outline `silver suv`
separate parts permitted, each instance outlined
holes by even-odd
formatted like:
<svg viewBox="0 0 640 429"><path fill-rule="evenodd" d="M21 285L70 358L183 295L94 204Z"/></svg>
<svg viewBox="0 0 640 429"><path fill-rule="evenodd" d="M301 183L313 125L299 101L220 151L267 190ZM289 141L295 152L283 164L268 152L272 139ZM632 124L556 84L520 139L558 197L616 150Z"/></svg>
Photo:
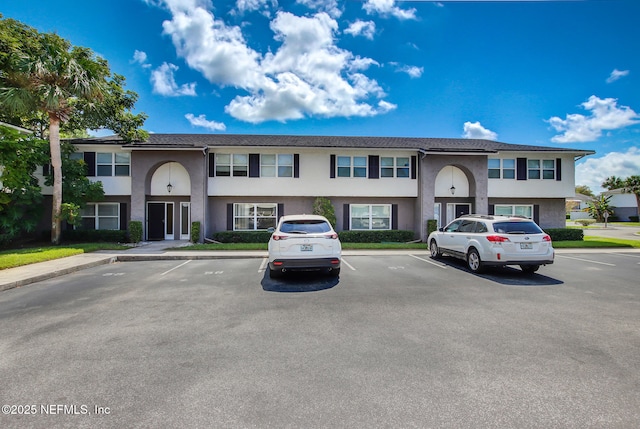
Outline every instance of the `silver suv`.
<svg viewBox="0 0 640 429"><path fill-rule="evenodd" d="M533 273L539 269L540 265L552 264L554 260L554 252L550 236L543 231L536 223L529 219L520 217L476 215L465 215L453 221L443 228L431 233L428 238L429 247L432 258L437 258L445 254L465 260L469 269L474 273L478 273L488 266L519 265L524 273Z"/></svg>

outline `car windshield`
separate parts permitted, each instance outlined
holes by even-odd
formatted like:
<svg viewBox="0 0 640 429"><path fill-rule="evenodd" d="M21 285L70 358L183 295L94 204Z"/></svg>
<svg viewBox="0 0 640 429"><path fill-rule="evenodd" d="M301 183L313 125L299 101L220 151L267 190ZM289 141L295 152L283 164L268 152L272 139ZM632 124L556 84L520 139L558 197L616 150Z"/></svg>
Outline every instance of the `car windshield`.
<svg viewBox="0 0 640 429"><path fill-rule="evenodd" d="M493 227L495 232L499 233L514 234L539 234L544 232L534 222L520 221L506 221L504 222L498 222L494 223Z"/></svg>
<svg viewBox="0 0 640 429"><path fill-rule="evenodd" d="M284 233L290 233L294 234L297 233L301 234L318 233L325 233L331 231L331 227L326 221L320 220L294 220L290 221L287 221L282 224L279 230Z"/></svg>

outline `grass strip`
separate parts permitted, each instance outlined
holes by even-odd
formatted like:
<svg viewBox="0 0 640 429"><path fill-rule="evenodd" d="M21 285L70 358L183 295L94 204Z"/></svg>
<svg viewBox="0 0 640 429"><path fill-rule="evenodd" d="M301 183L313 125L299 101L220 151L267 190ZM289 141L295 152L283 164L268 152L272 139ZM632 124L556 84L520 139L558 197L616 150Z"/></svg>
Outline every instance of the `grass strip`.
<svg viewBox="0 0 640 429"><path fill-rule="evenodd" d="M99 250L121 250L128 249L129 247L111 243L86 243L84 244L26 248L0 251L0 269L5 269L58 259L79 254L93 252Z"/></svg>

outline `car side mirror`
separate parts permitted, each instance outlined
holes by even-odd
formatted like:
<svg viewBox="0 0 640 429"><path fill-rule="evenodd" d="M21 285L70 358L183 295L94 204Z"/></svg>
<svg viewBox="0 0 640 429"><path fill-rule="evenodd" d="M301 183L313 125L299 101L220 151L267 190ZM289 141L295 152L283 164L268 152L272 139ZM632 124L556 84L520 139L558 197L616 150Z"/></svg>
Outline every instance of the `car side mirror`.
<svg viewBox="0 0 640 429"><path fill-rule="evenodd" d="M440 227L438 230L441 232L444 232L444 227Z"/></svg>
<svg viewBox="0 0 640 429"><path fill-rule="evenodd" d="M274 227L269 227L267 230L267 232L272 233L276 230L275 229Z"/></svg>

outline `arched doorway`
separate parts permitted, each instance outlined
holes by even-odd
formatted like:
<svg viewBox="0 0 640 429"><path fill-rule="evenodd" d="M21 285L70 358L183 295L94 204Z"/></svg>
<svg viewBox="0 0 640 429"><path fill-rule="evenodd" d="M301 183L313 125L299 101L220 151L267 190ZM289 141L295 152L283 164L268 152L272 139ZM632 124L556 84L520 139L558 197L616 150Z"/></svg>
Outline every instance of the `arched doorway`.
<svg viewBox="0 0 640 429"><path fill-rule="evenodd" d="M438 173L435 180L435 191L434 216L438 223L439 227L462 215L472 213L473 209L473 204L470 192L470 185L467 175L464 170L453 165L446 165Z"/></svg>
<svg viewBox="0 0 640 429"><path fill-rule="evenodd" d="M150 193L147 197L146 209L147 215L147 240L158 240L189 239L190 233L190 205L191 183L189 173L179 162L166 162L158 167L153 173L150 183Z"/></svg>

